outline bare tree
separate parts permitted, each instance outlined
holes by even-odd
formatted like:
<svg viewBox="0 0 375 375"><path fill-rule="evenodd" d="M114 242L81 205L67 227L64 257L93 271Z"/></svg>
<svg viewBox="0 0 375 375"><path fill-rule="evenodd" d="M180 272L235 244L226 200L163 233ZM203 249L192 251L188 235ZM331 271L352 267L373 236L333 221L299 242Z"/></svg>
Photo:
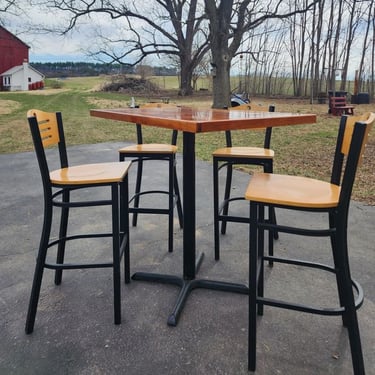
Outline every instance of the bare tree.
<svg viewBox="0 0 375 375"><path fill-rule="evenodd" d="M20 0L0 0L0 25L3 25L4 23L2 18L1 13L13 13L19 10L18 1Z"/></svg>
<svg viewBox="0 0 375 375"><path fill-rule="evenodd" d="M322 55L322 47L321 49L322 41L323 25L325 0L321 0L320 2L314 5L312 29L311 34L311 44L312 42L311 51L311 104L313 99L319 95L323 90L323 83L324 73L324 69L321 69L322 64L324 67L324 60L321 55Z"/></svg>
<svg viewBox="0 0 375 375"><path fill-rule="evenodd" d="M343 48L343 60L341 77L340 90L344 91L346 88L346 84L351 53L355 39L357 30L361 22L361 19L363 15L363 11L362 9L364 3L360 1L355 0L348 3L348 8L350 16L346 24L346 31L345 40L343 44L346 48Z"/></svg>
<svg viewBox="0 0 375 375"><path fill-rule="evenodd" d="M12 9L13 8L17 7L17 1L15 0L1 0L0 3L0 12L6 12Z"/></svg>
<svg viewBox="0 0 375 375"><path fill-rule="evenodd" d="M306 6L299 7L298 1L295 5L295 8L291 11L284 7L285 1L282 0L265 2L261 0L252 1L248 0L241 1L227 0L216 1L214 0L205 0L206 11L210 24L210 31L209 38L212 57L213 75L213 107L218 108L229 106L230 100L230 69L233 57L237 54L244 34L250 30L255 29L268 19L280 19L287 18L295 14L304 13L315 3L320 0L313 0Z"/></svg>
<svg viewBox="0 0 375 375"><path fill-rule="evenodd" d="M373 100L375 96L375 6L373 6L372 9L372 15L370 25L372 33L372 42L370 55L369 72L370 79L369 90L370 95Z"/></svg>
<svg viewBox="0 0 375 375"><path fill-rule="evenodd" d="M55 0L51 1L39 0L39 4L43 3L49 8L57 9L68 15L68 25L64 25L60 32L64 34L79 26L80 20L84 21L99 14L110 19L113 24L112 35L108 36L98 27L100 44L91 46L91 54L99 58L104 56L112 62L137 64L148 56L175 55L180 61L180 95L188 95L192 94L192 75L195 68L209 49L207 39L204 35L204 14L199 8L198 0L183 1L179 0L150 0L146 2L128 1L124 2L95 0L88 2L84 0ZM117 32L113 33L115 27Z"/></svg>
<svg viewBox="0 0 375 375"><path fill-rule="evenodd" d="M294 94L296 96L300 96L303 94L306 77L304 73L306 68L306 64L309 62L308 55L309 46L308 41L309 36L307 28L308 26L307 13L301 14L294 14L285 22L289 23L289 43L287 43L285 47L289 50L292 66L292 71Z"/></svg>
<svg viewBox="0 0 375 375"><path fill-rule="evenodd" d="M373 34L372 41L370 35L371 29L371 20L374 24L374 0L370 1L366 10L367 14L365 33L363 40L362 54L361 57L359 67L359 77L358 88L361 92L364 85L363 82L365 62L365 57L371 47L371 42L372 42L372 52L374 49L375 42Z"/></svg>

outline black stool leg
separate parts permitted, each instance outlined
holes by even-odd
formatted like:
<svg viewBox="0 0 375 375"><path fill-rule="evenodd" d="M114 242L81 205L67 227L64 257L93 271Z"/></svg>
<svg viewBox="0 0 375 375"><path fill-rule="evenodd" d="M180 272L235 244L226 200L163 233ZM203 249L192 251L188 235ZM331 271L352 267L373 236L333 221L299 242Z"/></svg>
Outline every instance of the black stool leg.
<svg viewBox="0 0 375 375"><path fill-rule="evenodd" d="M120 237L120 241L121 247L124 246L124 276L126 284L130 283L130 249L129 226L129 203L128 205L129 198L128 179L128 175L126 175L123 182L120 185L120 233L123 233Z"/></svg>
<svg viewBox="0 0 375 375"><path fill-rule="evenodd" d="M120 225L119 210L119 187L117 183L111 185L112 195L112 224L113 258L113 277L114 299L114 324L121 324L121 284L120 261L120 233L119 229Z"/></svg>
<svg viewBox="0 0 375 375"><path fill-rule="evenodd" d="M137 165L137 173L135 191L134 204L134 208L138 208L139 206L141 186L143 169L143 159L139 157ZM137 226L137 222L138 214L137 212L133 212L132 225L133 227Z"/></svg>
<svg viewBox="0 0 375 375"><path fill-rule="evenodd" d="M365 373L364 362L357 315L354 298L349 265L347 242L346 225L343 219L339 218L336 229L337 234L336 241L336 247L333 251L338 252L336 256L338 269L338 278L340 281L337 286L342 290L338 293L344 298L345 313L344 320L347 326L351 351L353 369L355 375L364 375Z"/></svg>
<svg viewBox="0 0 375 375"><path fill-rule="evenodd" d="M169 156L169 183L168 181L169 186L168 203L169 209L168 222L168 250L169 252L173 252L173 232L174 204L174 155Z"/></svg>
<svg viewBox="0 0 375 375"><path fill-rule="evenodd" d="M230 193L232 181L233 169L233 165L230 163L228 163L227 168L226 184L225 186L224 201L225 203L223 209L223 216L227 216L228 214L229 207L229 203L228 201L230 197ZM223 218L222 220L221 233L225 235L226 231L227 221Z"/></svg>
<svg viewBox="0 0 375 375"><path fill-rule="evenodd" d="M218 178L219 172L218 167L218 161L214 156L213 161L213 189L214 211L214 252L215 260L219 260L220 258L220 252L219 229L219 187Z"/></svg>
<svg viewBox="0 0 375 375"><path fill-rule="evenodd" d="M258 287L257 282L258 250L258 230L257 226L258 214L258 208L256 202L250 202L250 215L249 238L249 295L248 328L248 371L255 371L256 367L256 338L257 334L256 330L257 310L257 295Z"/></svg>
<svg viewBox="0 0 375 375"><path fill-rule="evenodd" d="M61 210L60 228L59 233L59 237L60 241L58 245L57 253L57 257L56 264L64 264L65 248L66 243L65 239L67 234L68 219L69 213L69 207L62 207ZM60 285L62 280L62 276L63 270L58 268L55 272L55 285ZM70 191L67 189L65 189L62 195L62 202L68 203L70 199Z"/></svg>
<svg viewBox="0 0 375 375"><path fill-rule="evenodd" d="M257 284L257 297L264 297L264 263L263 259L264 255L264 229L262 226L258 226L257 237L257 257L260 261L259 260L259 265L260 269L258 273ZM258 216L257 221L262 224L264 221L265 208L263 204L258 204ZM263 303L258 302L257 306L258 308L258 315L263 315L263 307L264 307Z"/></svg>
<svg viewBox="0 0 375 375"><path fill-rule="evenodd" d="M177 201L177 203L176 201L178 215L180 228L182 229L183 227L183 213L182 204L179 187L177 175L176 164L176 160L174 160L174 191Z"/></svg>
<svg viewBox="0 0 375 375"><path fill-rule="evenodd" d="M269 219L271 223L276 225L277 224L276 219L275 209L273 206L269 206ZM273 173L273 161L272 159L268 160L270 161L263 164L263 169L265 173ZM279 237L277 230L273 231L273 237L276 241ZM273 253L269 253L270 256L273 256ZM268 264L272 265L271 263Z"/></svg>
<svg viewBox="0 0 375 375"><path fill-rule="evenodd" d="M272 224L277 224L276 218L275 209L273 206L269 206L269 216ZM273 237L276 241L279 238L278 231L274 230L276 231L273 231ZM271 256L274 254L268 254Z"/></svg>
<svg viewBox="0 0 375 375"><path fill-rule="evenodd" d="M336 230L331 234L330 238L333 257L335 268L338 269L340 268L340 259L341 255L342 254L337 251L338 247L337 248L336 234L337 236ZM338 273L336 273L336 280L338 288L338 292L340 305L341 307L345 306L345 295L343 295L343 293L342 278L340 278ZM331 213L329 215L329 225L331 229L336 229L335 215ZM344 314L342 316L343 324L346 328L348 325L347 316L348 315Z"/></svg>
<svg viewBox="0 0 375 375"><path fill-rule="evenodd" d="M45 264L52 222L52 207L51 203L52 199L51 196L48 201L45 199L44 219L43 226L42 234L35 268L33 281L31 293L27 315L25 329L26 334L30 334L33 332L39 297Z"/></svg>

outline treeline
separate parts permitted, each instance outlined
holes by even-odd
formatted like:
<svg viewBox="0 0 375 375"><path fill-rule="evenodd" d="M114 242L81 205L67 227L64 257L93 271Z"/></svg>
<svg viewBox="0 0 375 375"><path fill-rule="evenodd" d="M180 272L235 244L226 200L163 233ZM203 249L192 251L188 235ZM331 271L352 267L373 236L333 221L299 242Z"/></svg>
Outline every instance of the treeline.
<svg viewBox="0 0 375 375"><path fill-rule="evenodd" d="M137 67L126 64L118 64L114 63L110 64L81 62L48 62L46 63L36 62L30 64L35 68L49 78L58 78L80 76L96 76L104 74L137 74ZM177 74L176 68L160 67L151 67L154 76L173 76Z"/></svg>

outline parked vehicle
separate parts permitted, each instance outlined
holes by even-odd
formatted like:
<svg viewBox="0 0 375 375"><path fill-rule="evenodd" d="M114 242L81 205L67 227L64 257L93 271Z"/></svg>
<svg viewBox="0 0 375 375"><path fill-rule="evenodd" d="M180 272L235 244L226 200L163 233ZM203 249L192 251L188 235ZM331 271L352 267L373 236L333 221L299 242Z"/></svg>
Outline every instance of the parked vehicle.
<svg viewBox="0 0 375 375"><path fill-rule="evenodd" d="M234 107L241 105L250 103L250 98L249 98L247 93L238 94L234 93L232 93L231 98L231 106Z"/></svg>

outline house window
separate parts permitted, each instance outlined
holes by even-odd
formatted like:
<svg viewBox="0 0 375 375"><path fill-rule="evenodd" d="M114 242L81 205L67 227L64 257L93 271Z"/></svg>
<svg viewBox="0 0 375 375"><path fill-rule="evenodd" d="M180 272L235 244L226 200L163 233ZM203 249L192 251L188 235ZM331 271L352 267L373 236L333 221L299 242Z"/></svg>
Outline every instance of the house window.
<svg viewBox="0 0 375 375"><path fill-rule="evenodd" d="M28 77L28 82L31 83L31 77Z"/></svg>
<svg viewBox="0 0 375 375"><path fill-rule="evenodd" d="M3 78L3 82L4 86L10 86L10 76L4 76Z"/></svg>

